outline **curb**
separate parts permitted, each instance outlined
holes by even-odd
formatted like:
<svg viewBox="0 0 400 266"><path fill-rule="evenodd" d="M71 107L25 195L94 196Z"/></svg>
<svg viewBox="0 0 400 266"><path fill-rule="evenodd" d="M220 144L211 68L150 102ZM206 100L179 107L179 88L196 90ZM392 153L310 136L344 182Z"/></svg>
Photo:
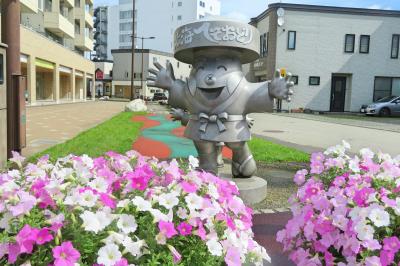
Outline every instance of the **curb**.
<svg viewBox="0 0 400 266"><path fill-rule="evenodd" d="M290 208L278 208L274 209L264 209L254 210L254 214L268 214L281 213L290 212Z"/></svg>

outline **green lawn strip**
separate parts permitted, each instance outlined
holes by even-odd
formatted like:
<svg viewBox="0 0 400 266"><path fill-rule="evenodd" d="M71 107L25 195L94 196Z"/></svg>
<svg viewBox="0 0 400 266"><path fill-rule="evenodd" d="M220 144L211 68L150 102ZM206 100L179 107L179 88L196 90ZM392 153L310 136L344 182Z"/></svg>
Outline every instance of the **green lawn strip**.
<svg viewBox="0 0 400 266"><path fill-rule="evenodd" d="M114 151L119 153L123 153L131 149L133 143L137 138L140 133L140 129L144 123L140 122L133 122L131 118L135 115L142 115L147 113L123 112L119 114L99 125L81 133L74 138L45 150L30 157L28 161L32 162L44 155L49 154L52 161L70 154L81 155L86 154L92 157L98 157L109 151Z"/></svg>
<svg viewBox="0 0 400 266"><path fill-rule="evenodd" d="M295 162L302 163L308 162L310 158L310 155L304 152L285 146L278 144L262 139L254 137L249 143L249 146L253 154L256 161L267 163Z"/></svg>

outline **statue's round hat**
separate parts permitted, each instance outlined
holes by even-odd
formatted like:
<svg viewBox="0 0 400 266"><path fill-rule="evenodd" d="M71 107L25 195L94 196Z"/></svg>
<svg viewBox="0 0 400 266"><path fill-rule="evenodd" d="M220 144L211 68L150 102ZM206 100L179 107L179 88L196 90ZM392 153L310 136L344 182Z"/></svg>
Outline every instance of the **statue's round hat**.
<svg viewBox="0 0 400 266"><path fill-rule="evenodd" d="M223 52L227 54L231 53L240 57L241 63L246 64L254 61L259 58L260 43L259 40L259 31L254 27L245 23L220 17L210 17L212 18L199 20L183 25L176 29L174 36L174 55L176 59L185 63L192 64L194 61L195 55L197 51L201 51L205 54L208 49L212 55L213 48L223 48Z"/></svg>

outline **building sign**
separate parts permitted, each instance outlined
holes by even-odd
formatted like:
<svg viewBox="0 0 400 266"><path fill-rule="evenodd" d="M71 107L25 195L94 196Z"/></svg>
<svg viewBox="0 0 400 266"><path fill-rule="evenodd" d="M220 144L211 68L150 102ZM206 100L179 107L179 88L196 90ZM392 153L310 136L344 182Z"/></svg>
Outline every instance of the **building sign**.
<svg viewBox="0 0 400 266"><path fill-rule="evenodd" d="M95 73L95 79L98 80L103 80L104 78L104 72L99 69L97 69Z"/></svg>

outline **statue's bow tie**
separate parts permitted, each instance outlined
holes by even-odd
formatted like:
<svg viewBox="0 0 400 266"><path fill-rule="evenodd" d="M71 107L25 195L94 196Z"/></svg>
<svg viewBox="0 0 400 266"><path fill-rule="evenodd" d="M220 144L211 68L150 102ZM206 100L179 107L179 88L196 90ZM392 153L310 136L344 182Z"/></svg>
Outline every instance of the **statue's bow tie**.
<svg viewBox="0 0 400 266"><path fill-rule="evenodd" d="M220 132L222 132L226 131L226 128L224 124L228 119L229 117L228 113L224 112L217 115L210 115L210 116L204 113L201 113L198 115L200 123L201 123L199 130L204 133L206 132L207 127L209 123L216 123Z"/></svg>

